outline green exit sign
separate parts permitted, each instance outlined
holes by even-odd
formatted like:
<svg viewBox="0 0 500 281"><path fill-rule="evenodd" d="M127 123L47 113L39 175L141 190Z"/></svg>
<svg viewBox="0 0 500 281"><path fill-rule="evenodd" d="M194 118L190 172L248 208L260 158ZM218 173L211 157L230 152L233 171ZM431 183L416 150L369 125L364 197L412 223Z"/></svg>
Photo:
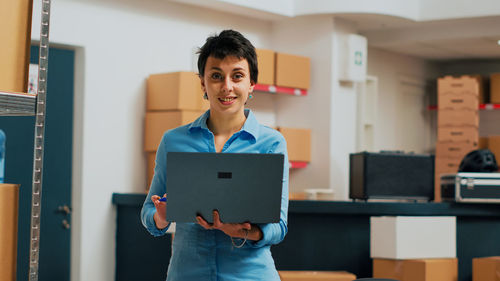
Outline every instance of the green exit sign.
<svg viewBox="0 0 500 281"><path fill-rule="evenodd" d="M363 63L362 57L362 52L360 51L356 51L355 54L355 62L354 60L355 65L357 65L361 66Z"/></svg>

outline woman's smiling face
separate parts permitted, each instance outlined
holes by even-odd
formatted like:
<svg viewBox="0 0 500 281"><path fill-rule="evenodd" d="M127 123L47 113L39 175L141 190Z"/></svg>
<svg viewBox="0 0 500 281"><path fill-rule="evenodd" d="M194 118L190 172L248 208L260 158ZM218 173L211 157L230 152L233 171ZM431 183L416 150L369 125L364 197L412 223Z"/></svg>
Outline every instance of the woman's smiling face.
<svg viewBox="0 0 500 281"><path fill-rule="evenodd" d="M210 109L212 112L233 114L243 112L245 104L249 95L253 90L255 83L251 81L248 61L234 56L230 56L220 59L211 56L207 58L204 75L201 79L202 89L207 94L210 105Z"/></svg>

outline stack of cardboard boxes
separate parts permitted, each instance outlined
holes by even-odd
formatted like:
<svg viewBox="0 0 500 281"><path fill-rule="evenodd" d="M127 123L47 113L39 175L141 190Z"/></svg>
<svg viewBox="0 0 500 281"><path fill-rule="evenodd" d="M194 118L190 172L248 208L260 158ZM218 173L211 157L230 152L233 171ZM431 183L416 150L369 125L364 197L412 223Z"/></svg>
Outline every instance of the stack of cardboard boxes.
<svg viewBox="0 0 500 281"><path fill-rule="evenodd" d="M193 122L209 107L209 103L203 99L200 81L197 74L193 72L172 72L174 73L154 74L149 76L147 80L147 92L144 143L144 151L148 154L147 161L148 186L150 185L154 172L156 151L163 135L167 130Z"/></svg>
<svg viewBox="0 0 500 281"><path fill-rule="evenodd" d="M478 148L479 136L479 97L480 93L479 88L479 82L477 78L469 76L453 77L448 76L438 79L438 129L435 160L435 202L441 202L440 174L453 173L457 172L461 161L467 153Z"/></svg>
<svg viewBox="0 0 500 281"><path fill-rule="evenodd" d="M262 49L256 49L259 68L259 74L258 83L260 84L301 89L308 89L310 86L310 58L306 57L283 53L272 51L274 50Z"/></svg>
<svg viewBox="0 0 500 281"><path fill-rule="evenodd" d="M458 281L458 261L456 257L456 217L409 217L397 216L395 217L371 217L370 222L370 255L373 260L373 277L393 279L401 281Z"/></svg>
<svg viewBox="0 0 500 281"><path fill-rule="evenodd" d="M256 49L259 68L259 84L270 85L301 89L308 89L310 86L310 58L301 56L277 52L265 49ZM310 162L311 152L311 129L299 128L275 127L286 138L287 144L289 161L294 162Z"/></svg>

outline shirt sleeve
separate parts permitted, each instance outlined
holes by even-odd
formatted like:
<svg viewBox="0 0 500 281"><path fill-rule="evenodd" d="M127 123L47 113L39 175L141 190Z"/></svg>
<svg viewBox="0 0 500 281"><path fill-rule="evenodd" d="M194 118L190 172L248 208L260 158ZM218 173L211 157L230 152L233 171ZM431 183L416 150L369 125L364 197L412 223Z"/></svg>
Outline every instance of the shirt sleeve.
<svg viewBox="0 0 500 281"><path fill-rule="evenodd" d="M155 195L162 196L166 193L165 187L166 177L166 133L165 133L159 146L157 150L155 164L154 174L150 188L148 193L143 204L141 212L141 219L142 223L147 230L154 236L160 236L165 234L168 229L170 225L170 222L165 229L160 229L157 228L153 217L156 212L156 208L151 200L151 196Z"/></svg>
<svg viewBox="0 0 500 281"><path fill-rule="evenodd" d="M288 207L289 199L288 201L289 194L288 190L289 170L289 164L288 159L286 142L284 138L280 134L280 138L272 147L269 153L284 154L284 165L283 178L282 193L281 204L280 219L279 223L258 224L262 232L263 236L261 240L257 241L248 241L249 246L256 248L280 243L284 238L288 230L287 225Z"/></svg>

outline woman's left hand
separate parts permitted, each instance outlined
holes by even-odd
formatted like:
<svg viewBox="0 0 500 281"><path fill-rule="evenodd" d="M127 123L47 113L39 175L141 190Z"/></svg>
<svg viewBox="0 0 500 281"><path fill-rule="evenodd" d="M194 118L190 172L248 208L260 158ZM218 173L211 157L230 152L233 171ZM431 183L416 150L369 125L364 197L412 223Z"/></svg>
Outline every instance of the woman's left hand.
<svg viewBox="0 0 500 281"><path fill-rule="evenodd" d="M249 222L243 223L222 223L219 215L218 211L214 210L213 213L213 223L211 224L209 223L200 216L196 217L198 223L204 228L208 230L215 229L221 230L227 235L236 238L247 238L248 234L253 226Z"/></svg>

